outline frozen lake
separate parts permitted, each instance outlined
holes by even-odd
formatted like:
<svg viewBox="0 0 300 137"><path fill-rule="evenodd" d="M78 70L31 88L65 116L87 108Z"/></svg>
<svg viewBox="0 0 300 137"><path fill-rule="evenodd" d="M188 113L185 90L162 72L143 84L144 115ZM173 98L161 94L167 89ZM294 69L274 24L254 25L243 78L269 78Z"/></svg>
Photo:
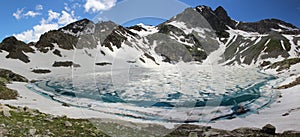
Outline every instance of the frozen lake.
<svg viewBox="0 0 300 137"><path fill-rule="evenodd" d="M51 77L41 78L42 80L28 86L28 88L50 99L84 109L88 109L102 112L113 115L143 120L183 123L204 122L208 122L221 119L231 119L237 117L243 117L255 113L259 110L272 103L277 96L273 90L269 82L275 79L275 77L261 73L257 69L202 65L197 65L179 65L168 67L153 69L148 69L135 67L124 69L113 69L109 67L104 67L100 70L95 70L95 72L80 74L74 72L72 76L60 75ZM239 113L240 106L243 106L243 113Z"/></svg>

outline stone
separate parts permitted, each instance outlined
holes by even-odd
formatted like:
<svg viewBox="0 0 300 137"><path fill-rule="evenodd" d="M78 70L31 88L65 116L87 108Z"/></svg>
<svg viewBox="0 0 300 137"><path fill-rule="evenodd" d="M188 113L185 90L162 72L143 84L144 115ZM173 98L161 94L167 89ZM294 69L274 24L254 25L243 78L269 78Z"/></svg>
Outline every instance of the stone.
<svg viewBox="0 0 300 137"><path fill-rule="evenodd" d="M36 134L37 130L35 129L30 129L29 132L29 134L33 136L34 135Z"/></svg>
<svg viewBox="0 0 300 137"><path fill-rule="evenodd" d="M246 111L245 107L240 105L239 107L238 105L238 108L236 112L239 114L242 114L246 112Z"/></svg>
<svg viewBox="0 0 300 137"><path fill-rule="evenodd" d="M3 109L3 115L6 117L11 117L11 115L9 111L9 109Z"/></svg>
<svg viewBox="0 0 300 137"><path fill-rule="evenodd" d="M274 135L276 133L276 129L273 125L269 124L265 125L262 129L263 132L265 133Z"/></svg>
<svg viewBox="0 0 300 137"><path fill-rule="evenodd" d="M72 123L68 122L70 121L65 121L64 124L66 127L72 127Z"/></svg>

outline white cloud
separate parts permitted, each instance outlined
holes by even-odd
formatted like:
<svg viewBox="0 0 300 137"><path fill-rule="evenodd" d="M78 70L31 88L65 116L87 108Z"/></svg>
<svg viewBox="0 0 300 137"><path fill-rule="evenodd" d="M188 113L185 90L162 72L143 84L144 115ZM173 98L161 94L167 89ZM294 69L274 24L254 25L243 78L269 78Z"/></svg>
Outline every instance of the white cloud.
<svg viewBox="0 0 300 137"><path fill-rule="evenodd" d="M27 16L34 17L38 15L41 15L41 13L32 11L28 11L28 12L22 15L25 17L29 17Z"/></svg>
<svg viewBox="0 0 300 137"><path fill-rule="evenodd" d="M13 16L18 20L22 17L22 14L24 9L23 8L21 9L17 9L17 10L14 14L13 12Z"/></svg>
<svg viewBox="0 0 300 137"><path fill-rule="evenodd" d="M47 22L50 22L54 19L58 19L60 15L60 13L55 12L51 10L49 10L48 13L48 17Z"/></svg>
<svg viewBox="0 0 300 137"><path fill-rule="evenodd" d="M61 16L58 20L58 23L64 25L68 24L75 21L76 19L74 17L74 12L73 10L71 14L67 13L69 12L63 11L62 10L62 15Z"/></svg>
<svg viewBox="0 0 300 137"><path fill-rule="evenodd" d="M54 30L59 28L58 24L54 23L52 24L40 24L33 27L33 29L25 31L19 34L13 34L17 39L27 42L36 41L34 42L38 41L40 36L46 32L50 30Z"/></svg>
<svg viewBox="0 0 300 137"><path fill-rule="evenodd" d="M56 12L51 10L48 11L48 16L47 20L43 18L42 20L41 18L40 24L33 26L33 28L31 29L18 34L12 34L18 39L27 42L36 41L34 42L38 41L40 36L46 32L50 30L54 30L59 28L72 22L76 21L77 17L75 15L74 11L70 12L72 13L69 13L65 11L61 11L61 13Z"/></svg>
<svg viewBox="0 0 300 137"><path fill-rule="evenodd" d="M27 11L26 13L22 13L24 12L24 8L20 9L16 9L18 10L14 13L13 14L14 17L18 20L24 17L34 17L40 15L41 15L41 13L33 11Z"/></svg>
<svg viewBox="0 0 300 137"><path fill-rule="evenodd" d="M36 8L34 9L39 10L43 10L43 6L41 5L36 5Z"/></svg>
<svg viewBox="0 0 300 137"><path fill-rule="evenodd" d="M19 40L24 41L28 41L32 40L34 36L33 35L33 30L28 30L26 31L25 31L19 34L13 34L13 36L14 36Z"/></svg>
<svg viewBox="0 0 300 137"><path fill-rule="evenodd" d="M102 10L107 10L111 8L116 5L117 0L87 0L84 6L85 10L85 12L90 12L90 11L94 13Z"/></svg>
<svg viewBox="0 0 300 137"><path fill-rule="evenodd" d="M41 35L46 32L50 30L58 29L58 24L54 23L52 24L42 24L34 26L33 29L29 30L26 31L19 34L13 34L17 39L27 42L35 41L39 41L38 40L40 36Z"/></svg>

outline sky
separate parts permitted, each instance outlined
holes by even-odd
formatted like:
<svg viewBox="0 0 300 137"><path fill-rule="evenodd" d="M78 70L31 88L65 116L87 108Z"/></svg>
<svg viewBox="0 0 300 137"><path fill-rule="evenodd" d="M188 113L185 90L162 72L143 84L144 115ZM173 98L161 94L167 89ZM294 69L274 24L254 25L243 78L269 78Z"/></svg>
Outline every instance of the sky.
<svg viewBox="0 0 300 137"><path fill-rule="evenodd" d="M172 17L181 12L188 7L194 7L200 5L206 5L212 7L213 10L219 6L224 7L232 19L239 21L252 22L262 20L260 19L275 18L280 19L300 27L300 0L54 0L48 1L26 0L0 0L0 17L2 18L0 24L0 40L1 40L9 36L14 36L18 39L26 42L37 41L41 34L53 29L57 29L70 23L80 19L86 18L96 22L103 20L111 20L119 24L126 26L141 22L154 25Z"/></svg>

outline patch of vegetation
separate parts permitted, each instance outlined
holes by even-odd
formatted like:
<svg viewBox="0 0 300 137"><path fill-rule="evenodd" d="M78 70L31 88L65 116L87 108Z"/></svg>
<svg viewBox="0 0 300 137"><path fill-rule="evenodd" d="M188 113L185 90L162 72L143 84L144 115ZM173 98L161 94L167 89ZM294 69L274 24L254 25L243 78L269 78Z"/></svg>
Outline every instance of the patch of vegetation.
<svg viewBox="0 0 300 137"><path fill-rule="evenodd" d="M51 71L46 69L35 69L31 71L38 74L42 74L51 73Z"/></svg>
<svg viewBox="0 0 300 137"><path fill-rule="evenodd" d="M18 95L18 92L14 90L10 89L6 87L6 84L12 82L10 81L27 82L29 81L24 77L20 75L16 74L11 71L3 69L0 69L0 99L7 100L12 99L16 99Z"/></svg>
<svg viewBox="0 0 300 137"><path fill-rule="evenodd" d="M82 119L71 119L64 116L62 117L56 117L52 115L42 113L36 110L25 108L27 107L18 107L18 108L6 105L1 105L0 113L2 111L0 115L0 136L9 136L13 137L28 136L73 136L104 137L108 136L95 127L90 121Z"/></svg>
<svg viewBox="0 0 300 137"><path fill-rule="evenodd" d="M288 69L293 65L299 63L300 63L300 58L289 58L291 59L286 59L282 61L276 62L274 63L269 67L268 68L274 69L278 67L279 68L275 71L281 71L287 69Z"/></svg>
<svg viewBox="0 0 300 137"><path fill-rule="evenodd" d="M299 77L297 78L296 79L296 80L288 84L284 85L281 86L276 89L285 89L293 87L297 85L300 85L300 77Z"/></svg>
<svg viewBox="0 0 300 137"><path fill-rule="evenodd" d="M24 82L28 82L28 80L24 77L9 70L1 69L0 70L0 77L1 77L7 80L7 81L11 81Z"/></svg>
<svg viewBox="0 0 300 137"><path fill-rule="evenodd" d="M16 99L18 95L17 91L7 88L5 83L1 82L0 81L0 99L6 100L15 99ZM4 79L2 78L0 78L1 79L2 79L1 81Z"/></svg>

